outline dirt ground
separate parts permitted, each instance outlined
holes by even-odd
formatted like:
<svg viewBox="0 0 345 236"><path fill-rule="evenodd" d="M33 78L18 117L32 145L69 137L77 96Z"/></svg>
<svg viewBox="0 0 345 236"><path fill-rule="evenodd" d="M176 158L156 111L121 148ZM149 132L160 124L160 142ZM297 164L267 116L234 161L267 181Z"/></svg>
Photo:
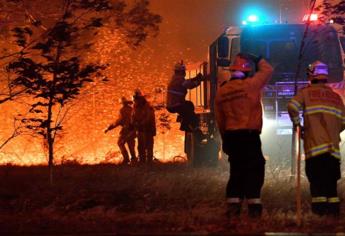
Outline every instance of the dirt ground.
<svg viewBox="0 0 345 236"><path fill-rule="evenodd" d="M222 162L218 167L206 168L194 168L186 164L155 164L151 166L126 166L104 165L90 166L70 165L56 166L54 174L54 185L50 186L48 180L48 168L43 166L37 167L24 167L4 166L0 167L0 235L6 235L14 233L58 235L113 234L167 234L171 235L188 234L252 234L270 232L336 233L345 232L345 217L337 219L313 216L310 212L310 198L307 180L302 177L303 221L299 228L295 222L295 195L294 182L289 177L289 170L267 166L266 171L266 177L262 195L265 210L261 219L255 220L248 218L245 209L240 217L228 219L225 215L225 187L229 175L227 162ZM345 181L341 179L338 186L341 199L345 198ZM342 216L345 216L345 204L341 208Z"/></svg>

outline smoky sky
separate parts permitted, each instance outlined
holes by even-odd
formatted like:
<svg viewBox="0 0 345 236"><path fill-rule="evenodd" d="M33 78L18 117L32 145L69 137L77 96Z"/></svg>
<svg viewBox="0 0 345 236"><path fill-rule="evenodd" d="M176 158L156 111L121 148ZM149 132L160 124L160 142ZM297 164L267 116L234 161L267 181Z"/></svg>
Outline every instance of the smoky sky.
<svg viewBox="0 0 345 236"><path fill-rule="evenodd" d="M166 50L175 50L181 57L188 58L192 61L198 61L205 60L207 55L207 46L221 34L228 25L240 25L245 15L251 12L259 13L263 23L275 23L282 22L297 23L302 19L304 12L307 12L308 0L212 0L151 0L151 10L161 15L163 19L159 36L155 39L149 41L149 43L156 46L156 58L163 57Z"/></svg>

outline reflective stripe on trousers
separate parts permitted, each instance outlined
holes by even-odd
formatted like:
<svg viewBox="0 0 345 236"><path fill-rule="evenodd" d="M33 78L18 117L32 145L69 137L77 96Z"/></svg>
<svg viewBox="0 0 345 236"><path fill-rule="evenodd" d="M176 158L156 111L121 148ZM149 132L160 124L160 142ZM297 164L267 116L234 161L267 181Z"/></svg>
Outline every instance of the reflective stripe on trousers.
<svg viewBox="0 0 345 236"><path fill-rule="evenodd" d="M259 198L251 198L253 199L249 199L247 200L248 204L261 204L261 199Z"/></svg>
<svg viewBox="0 0 345 236"><path fill-rule="evenodd" d="M322 203L327 202L327 197L323 197L319 196L320 197L312 197L312 203Z"/></svg>
<svg viewBox="0 0 345 236"><path fill-rule="evenodd" d="M333 198L329 198L327 199L328 203L339 203L340 201L341 200L337 197L331 197Z"/></svg>
<svg viewBox="0 0 345 236"><path fill-rule="evenodd" d="M243 199L237 198L227 198L226 202L231 204L232 203L241 203L241 200Z"/></svg>

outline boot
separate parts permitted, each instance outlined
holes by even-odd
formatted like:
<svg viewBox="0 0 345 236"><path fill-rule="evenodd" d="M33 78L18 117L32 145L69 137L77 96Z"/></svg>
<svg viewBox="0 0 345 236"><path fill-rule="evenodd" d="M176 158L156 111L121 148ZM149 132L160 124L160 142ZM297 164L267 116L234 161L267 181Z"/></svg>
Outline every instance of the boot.
<svg viewBox="0 0 345 236"><path fill-rule="evenodd" d="M241 205L243 204L239 203L228 203L227 206L226 216L229 217L236 217L240 216L241 210Z"/></svg>
<svg viewBox="0 0 345 236"><path fill-rule="evenodd" d="M334 202L336 203L328 203L327 210L327 214L331 216L336 217L336 218L339 217L340 213L340 203L338 202Z"/></svg>
<svg viewBox="0 0 345 236"><path fill-rule="evenodd" d="M327 214L328 207L328 203L326 202L318 202L316 203L312 203L312 212L315 214L321 216L325 216L323 215Z"/></svg>
<svg viewBox="0 0 345 236"><path fill-rule="evenodd" d="M263 204L248 204L248 213L249 217L254 218L256 218L261 217L263 208L262 205Z"/></svg>

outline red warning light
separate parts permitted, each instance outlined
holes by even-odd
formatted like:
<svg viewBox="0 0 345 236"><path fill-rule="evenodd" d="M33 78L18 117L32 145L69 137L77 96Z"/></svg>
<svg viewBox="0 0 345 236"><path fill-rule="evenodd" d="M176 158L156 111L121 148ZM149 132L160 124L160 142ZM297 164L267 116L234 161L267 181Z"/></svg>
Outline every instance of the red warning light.
<svg viewBox="0 0 345 236"><path fill-rule="evenodd" d="M317 21L318 19L318 14L317 14L314 13L310 15L310 21ZM307 22L309 18L309 14L305 14L307 15L304 15L303 20L303 22Z"/></svg>

